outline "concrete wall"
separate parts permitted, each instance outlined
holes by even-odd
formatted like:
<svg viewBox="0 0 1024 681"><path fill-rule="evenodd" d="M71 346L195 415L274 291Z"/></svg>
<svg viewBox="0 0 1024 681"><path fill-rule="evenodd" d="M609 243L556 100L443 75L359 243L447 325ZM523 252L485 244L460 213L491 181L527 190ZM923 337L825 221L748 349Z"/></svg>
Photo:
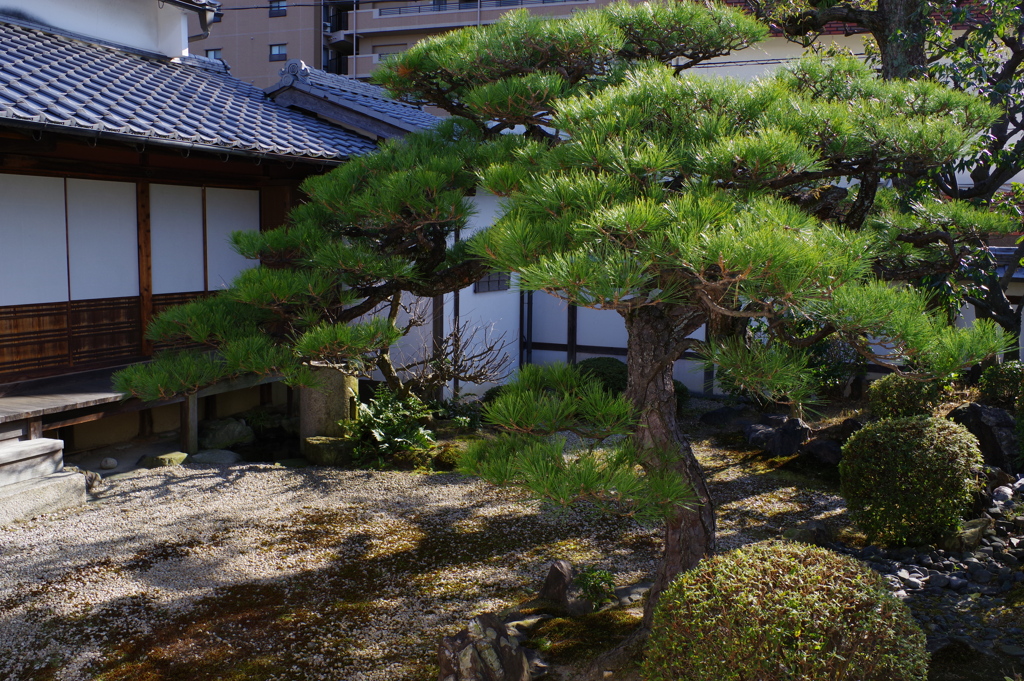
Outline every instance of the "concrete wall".
<svg viewBox="0 0 1024 681"><path fill-rule="evenodd" d="M171 56L180 56L187 53L187 16L195 13L153 0L76 0L72 2L65 0L0 0L0 10L19 10L40 23L64 30L143 50Z"/></svg>
<svg viewBox="0 0 1024 681"><path fill-rule="evenodd" d="M289 2L285 16L269 16L268 3L248 0L221 0L224 10L222 20L211 25L210 37L190 44L190 53L205 57L208 50L220 50L221 58L229 65L232 75L262 88L280 81L279 72L286 60L270 61L270 45L286 44L287 59L300 59L314 68L322 68L323 19L321 7L315 3L299 0ZM192 34L199 33L198 20L190 17L189 26Z"/></svg>

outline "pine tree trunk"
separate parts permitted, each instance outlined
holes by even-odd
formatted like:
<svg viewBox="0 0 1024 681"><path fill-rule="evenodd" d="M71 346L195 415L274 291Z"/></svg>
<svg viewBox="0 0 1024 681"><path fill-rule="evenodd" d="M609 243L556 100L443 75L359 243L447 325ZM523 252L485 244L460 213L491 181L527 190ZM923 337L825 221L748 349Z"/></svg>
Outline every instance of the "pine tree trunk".
<svg viewBox="0 0 1024 681"><path fill-rule="evenodd" d="M645 466L650 470L667 467L686 479L696 492L701 505L692 509L677 508L666 521L663 553L644 615L644 626L649 628L654 607L661 593L680 572L694 567L701 559L715 551L715 515L704 475L688 441L679 430L676 417L676 401L672 378L674 359L665 359L675 342L672 323L662 308L652 306L638 309L627 314L629 382L626 395L641 414L640 426L635 436L638 447L645 453Z"/></svg>
<svg viewBox="0 0 1024 681"><path fill-rule="evenodd" d="M881 74L884 79L904 79L918 77L924 74L927 64L925 49L926 20L929 9L927 4L921 0L879 0L876 15L882 25L879 29L871 29L878 44L881 64Z"/></svg>

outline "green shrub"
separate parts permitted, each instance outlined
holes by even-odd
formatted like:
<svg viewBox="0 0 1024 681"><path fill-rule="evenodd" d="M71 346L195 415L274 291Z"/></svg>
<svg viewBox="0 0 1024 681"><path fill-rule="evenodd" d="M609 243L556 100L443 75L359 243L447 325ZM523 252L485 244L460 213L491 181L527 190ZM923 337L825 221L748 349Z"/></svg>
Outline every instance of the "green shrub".
<svg viewBox="0 0 1024 681"><path fill-rule="evenodd" d="M414 468L426 466L431 460L431 449L434 443L431 433L420 423L431 416L431 410L414 395L402 400L381 384L377 389L373 398L368 403L359 405L359 416L357 421L343 421L338 424L346 429L350 438L357 441L353 458L355 463L377 467L396 466L402 468Z"/></svg>
<svg viewBox="0 0 1024 681"><path fill-rule="evenodd" d="M965 427L945 419L924 417L912 417L879 421L868 425L854 434L843 447L843 457L839 466L841 489L852 519L865 531L871 540L888 544L929 543L957 527L971 500L971 494L976 484L974 472L982 462L977 440Z"/></svg>
<svg viewBox="0 0 1024 681"><path fill-rule="evenodd" d="M584 598L597 606L615 598L615 585L613 576L609 571L589 566L582 568L574 580L574 584L579 588Z"/></svg>
<svg viewBox="0 0 1024 681"><path fill-rule="evenodd" d="M1022 388L1024 388L1024 363L1017 361L1009 361L986 368L982 374L979 383L982 401L986 404L1004 407L1014 406L1022 395Z"/></svg>
<svg viewBox="0 0 1024 681"><path fill-rule="evenodd" d="M916 416L931 416L939 401L940 391L939 385L932 381L920 381L894 374L890 374L871 383L867 392L872 413L877 417L883 419Z"/></svg>
<svg viewBox="0 0 1024 681"><path fill-rule="evenodd" d="M579 362L575 365L580 371L597 379L606 390L614 395L621 395L627 390L628 376L628 369L626 363L612 357L594 357Z"/></svg>
<svg viewBox="0 0 1024 681"><path fill-rule="evenodd" d="M829 338L813 344L808 350L810 354L809 368L815 379L818 391L827 398L841 398L846 387L851 379L866 374L866 361L849 343L833 338Z"/></svg>
<svg viewBox="0 0 1024 681"><path fill-rule="evenodd" d="M505 387L504 385L496 385L486 390L480 399L480 404L489 404L496 400L501 394Z"/></svg>
<svg viewBox="0 0 1024 681"><path fill-rule="evenodd" d="M642 679L652 681L924 681L928 669L924 635L916 625L907 607L889 592L882 577L854 559L817 547L794 543L774 541L750 545L703 561L694 569L684 573L660 596L642 669Z"/></svg>

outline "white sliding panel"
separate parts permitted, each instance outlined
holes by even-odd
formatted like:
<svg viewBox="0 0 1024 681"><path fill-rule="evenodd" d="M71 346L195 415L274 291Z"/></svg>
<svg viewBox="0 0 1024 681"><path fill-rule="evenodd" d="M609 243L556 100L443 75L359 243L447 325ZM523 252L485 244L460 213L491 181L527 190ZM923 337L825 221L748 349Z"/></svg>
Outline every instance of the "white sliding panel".
<svg viewBox="0 0 1024 681"><path fill-rule="evenodd" d="M150 206L153 294L159 294L201 291L205 290L203 225L202 188L155 184L150 186Z"/></svg>
<svg viewBox="0 0 1024 681"><path fill-rule="evenodd" d="M233 231L259 231L259 191L250 190L207 188L206 193L207 251L208 283L209 290L225 289L241 271L256 266L258 262L244 258L236 253L231 246L229 238Z"/></svg>
<svg viewBox="0 0 1024 681"><path fill-rule="evenodd" d="M67 179L68 244L70 251L71 300L139 296L138 244L136 197L135 183Z"/></svg>
<svg viewBox="0 0 1024 681"><path fill-rule="evenodd" d="M0 174L0 306L68 301L68 287L64 183L62 178L40 177Z"/></svg>

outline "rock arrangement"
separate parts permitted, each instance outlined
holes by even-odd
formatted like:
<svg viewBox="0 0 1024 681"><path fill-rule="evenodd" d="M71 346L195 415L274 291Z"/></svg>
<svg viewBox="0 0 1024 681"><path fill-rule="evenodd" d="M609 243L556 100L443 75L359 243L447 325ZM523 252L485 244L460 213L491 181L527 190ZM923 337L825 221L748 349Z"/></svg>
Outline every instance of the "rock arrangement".
<svg viewBox="0 0 1024 681"><path fill-rule="evenodd" d="M983 517L967 522L961 532L945 542L943 547L932 546L889 548L869 546L859 549L825 541L820 544L859 559L885 577L895 595L906 602L928 636L928 649L933 652L955 642L982 652L997 652L1024 659L1024 629L1014 628L997 629L984 625L983 611L1006 605L1005 594L1024 581L1024 539L1014 535L1021 530L1021 523L1006 519L1013 516L1016 505L1013 497L1024 498L1024 477L1007 485L999 485L991 493L992 505ZM807 533L792 538L815 543Z"/></svg>
<svg viewBox="0 0 1024 681"><path fill-rule="evenodd" d="M594 604L580 598L574 583L574 569L568 561L556 560L552 564L535 600L526 603L503 614L485 613L471 619L467 628L452 636L442 636L438 648L439 681L526 681L548 678L551 670L538 651L523 646L541 623L553 617L549 614L525 614L521 609L530 609L536 605L547 604L572 615L585 614L594 610ZM638 584L615 588L615 598L601 609L639 606L652 585L649 581Z"/></svg>

